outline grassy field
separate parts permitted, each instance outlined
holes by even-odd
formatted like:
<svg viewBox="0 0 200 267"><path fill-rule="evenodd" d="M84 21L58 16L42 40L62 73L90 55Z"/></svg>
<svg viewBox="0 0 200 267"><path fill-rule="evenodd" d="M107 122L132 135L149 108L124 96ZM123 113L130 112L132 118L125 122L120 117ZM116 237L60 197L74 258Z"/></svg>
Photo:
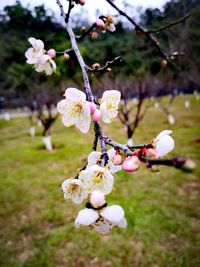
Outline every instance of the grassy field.
<svg viewBox="0 0 200 267"><path fill-rule="evenodd" d="M200 137L199 123L200 119L200 102L191 95L191 109L184 109L184 98L176 99L171 109L177 120L175 125L169 126L163 113L152 107L136 132L135 143L142 143L150 141L159 131L169 128L173 130L176 146L171 155L180 155L194 159L198 168L192 173L184 173L173 168L161 167L159 173L154 173L144 168L133 174L119 173L116 177L114 191L107 198L110 204L119 204L125 209L128 225L128 229L114 229L110 235L102 236L97 233L84 228L76 230L73 223L80 206L74 206L64 201L60 186L65 178L75 176L79 168L83 166L86 158L91 149L91 136L82 134L77 130L63 127L59 119L53 127L53 141L56 149L50 154L43 149L39 128L37 137L32 138L28 135L29 119L14 119L9 122L0 121L0 143L1 147L0 162L0 267L82 267L96 266L101 267L196 267L200 266L200 174L199 170L200 158L200 143L194 141ZM117 122L110 126L104 125L105 133L121 143L127 140L122 126Z"/></svg>

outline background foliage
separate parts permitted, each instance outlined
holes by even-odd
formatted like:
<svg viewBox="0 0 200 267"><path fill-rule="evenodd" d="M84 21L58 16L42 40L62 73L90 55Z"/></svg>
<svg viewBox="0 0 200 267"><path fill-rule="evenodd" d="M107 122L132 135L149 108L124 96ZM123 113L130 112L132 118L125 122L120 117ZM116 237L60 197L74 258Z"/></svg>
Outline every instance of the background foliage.
<svg viewBox="0 0 200 267"><path fill-rule="evenodd" d="M117 75L119 81L151 77L147 79L149 95L171 92L175 89L188 91L192 91L199 88L200 49L199 48L200 33L199 29L200 1L179 0L168 2L165 6L163 10L155 9L148 9L140 14L140 23L147 28L154 29L186 15L189 11L191 15L190 19L179 25L159 34L158 38L163 48L170 53L176 51L184 53L186 55L178 59L178 68L166 68L162 61L150 44L146 42L144 37L138 36L129 25L117 19L117 31L113 33L100 34L99 40L94 40L88 37L79 44L82 53L88 65L98 62L103 65L105 61L110 60L119 55L123 57L123 62L118 66L113 67L112 72L106 74L102 77L91 77L95 89L101 87L105 84L102 80L109 79L111 84L110 87L115 86L112 82ZM14 6L7 6L0 12L0 65L2 66L0 74L0 95L6 97L5 106L17 106L31 103L34 99L45 102L50 100L54 102L59 98L62 91L68 86L75 84L81 88L81 74L72 53L69 62L61 58L56 59L58 67L56 74L48 78L35 72L30 65L25 64L25 60L24 53L29 46L27 39L31 36L42 39L44 41L46 49L53 47L59 51L69 48L70 44L66 39L66 34L61 23L56 18L54 13L49 11L45 10L44 6L35 7L33 11L25 7L23 7L18 0ZM87 26L91 23L84 20L81 14L76 15L73 23L77 33L81 33L79 25ZM134 96L136 90L133 83L131 91Z"/></svg>

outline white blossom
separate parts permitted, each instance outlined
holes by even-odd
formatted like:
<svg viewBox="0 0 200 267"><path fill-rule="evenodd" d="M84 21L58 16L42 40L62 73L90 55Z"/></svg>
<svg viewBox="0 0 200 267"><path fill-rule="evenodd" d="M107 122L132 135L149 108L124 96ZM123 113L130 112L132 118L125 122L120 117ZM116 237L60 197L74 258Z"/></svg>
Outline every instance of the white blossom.
<svg viewBox="0 0 200 267"><path fill-rule="evenodd" d="M113 163L113 159L115 155L116 152L114 148L111 149L107 152L109 160L108 158L108 168L110 172L114 174L115 173L121 170L122 169L122 165L116 165ZM88 155L88 157L87 162L88 160L88 165L86 166L98 165L100 162L102 154L101 152L93 151Z"/></svg>
<svg viewBox="0 0 200 267"><path fill-rule="evenodd" d="M32 47L27 50L25 54L25 56L27 59L26 63L27 62L29 64L33 64L37 63L41 56L45 54L44 45L44 44L41 40L33 38L34 37L30 37L28 40L32 46Z"/></svg>
<svg viewBox="0 0 200 267"><path fill-rule="evenodd" d="M116 31L116 27L115 27L114 23L109 23L111 24L107 25L107 29L111 32L112 32Z"/></svg>
<svg viewBox="0 0 200 267"><path fill-rule="evenodd" d="M91 122L90 109L90 105L88 101L86 101L86 94L81 91L75 88L67 88L64 95L65 99L61 100L57 105L57 109L59 113L61 113L62 117L62 121L65 126L68 127L75 125L81 132L86 133L89 131L90 124Z"/></svg>
<svg viewBox="0 0 200 267"><path fill-rule="evenodd" d="M83 183L78 179L75 179L71 178L66 180L62 183L62 189L64 193L64 197L66 200L70 200L74 203L76 204L80 204L88 195L86 191L85 191L83 187Z"/></svg>
<svg viewBox="0 0 200 267"><path fill-rule="evenodd" d="M116 118L118 114L118 108L121 96L121 94L119 91L113 90L109 90L104 92L101 101L100 108L102 120L106 123L111 123L112 119Z"/></svg>
<svg viewBox="0 0 200 267"><path fill-rule="evenodd" d="M88 166L85 170L81 171L79 175L79 179L83 182L83 186L85 190L89 193L90 193L96 190L101 192L105 194L106 195L110 193L112 191L114 182L114 178L110 171L105 167L101 167L97 165L91 165L93 166Z"/></svg>
<svg viewBox="0 0 200 267"><path fill-rule="evenodd" d="M80 211L79 212L75 221L75 227L79 228L81 225L86 226L88 226L93 229L102 234L107 234L111 231L113 227L117 226L121 228L126 228L127 226L127 222L124 216L124 211L122 207L118 205L113 205L108 207L107 207L97 211L95 210L86 208Z"/></svg>
<svg viewBox="0 0 200 267"><path fill-rule="evenodd" d="M28 39L28 40L32 46L32 47L28 49L25 53L25 58L26 56L27 60L26 62L29 64L33 64L37 72L45 72L46 75L51 75L56 69L56 64L51 58L49 55L45 54L46 52L44 49L44 42L40 40L32 37Z"/></svg>
<svg viewBox="0 0 200 267"><path fill-rule="evenodd" d="M56 64L51 58L49 55L42 55L35 64L35 70L38 72L45 72L46 75L51 75L54 71L55 73L56 68Z"/></svg>
<svg viewBox="0 0 200 267"><path fill-rule="evenodd" d="M173 132L170 130L165 130L161 132L157 135L157 136L154 142L155 146L155 150L159 158L165 155L170 152L170 151L174 149L174 141L172 137L169 135Z"/></svg>

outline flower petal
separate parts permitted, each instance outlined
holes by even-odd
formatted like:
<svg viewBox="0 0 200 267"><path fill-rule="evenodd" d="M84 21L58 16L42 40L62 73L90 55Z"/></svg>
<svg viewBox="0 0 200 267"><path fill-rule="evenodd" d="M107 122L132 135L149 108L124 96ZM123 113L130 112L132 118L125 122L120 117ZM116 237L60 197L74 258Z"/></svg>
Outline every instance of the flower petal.
<svg viewBox="0 0 200 267"><path fill-rule="evenodd" d="M102 97L101 102L102 103L108 99L110 99L114 101L117 101L118 103L120 102L121 94L119 91L115 90L108 90L104 92Z"/></svg>
<svg viewBox="0 0 200 267"><path fill-rule="evenodd" d="M108 90L110 91L105 91L102 97L101 102L100 109L102 120L106 123L110 123L112 119L117 117L118 113L118 107L120 100L121 94L119 91L113 90Z"/></svg>
<svg viewBox="0 0 200 267"><path fill-rule="evenodd" d="M120 221L120 222L116 224L121 228L126 228L127 226L127 222L125 218L123 217Z"/></svg>
<svg viewBox="0 0 200 267"><path fill-rule="evenodd" d="M118 223L123 219L124 215L124 211L122 207L118 205L113 205L108 207L107 207L103 209L100 213L100 215L109 221L113 223Z"/></svg>
<svg viewBox="0 0 200 267"><path fill-rule="evenodd" d="M96 165L98 161L99 161L102 154L101 152L93 151L88 155L87 162L88 162L88 166L95 165Z"/></svg>
<svg viewBox="0 0 200 267"><path fill-rule="evenodd" d="M76 126L82 133L87 133L89 130L91 121L90 110L90 106L89 102L85 101L82 104L82 109L83 109L82 113L78 116L77 115Z"/></svg>
<svg viewBox="0 0 200 267"><path fill-rule="evenodd" d="M35 49L39 50L43 50L44 49L44 45L43 41L39 40L41 39L36 39L32 37L31 36L28 40L33 47Z"/></svg>
<svg viewBox="0 0 200 267"><path fill-rule="evenodd" d="M156 142L163 137L163 136L172 134L174 132L170 130L164 130L160 132L157 136L155 140L155 142Z"/></svg>
<svg viewBox="0 0 200 267"><path fill-rule="evenodd" d="M64 96L67 98L65 99L70 99L77 102L81 101L85 101L86 100L86 96L85 93L75 88L69 88L67 89L66 90Z"/></svg>
<svg viewBox="0 0 200 267"><path fill-rule="evenodd" d="M174 141L172 137L168 135L166 135L164 136L156 142L156 146L155 150L158 155L158 157L161 157L165 155L170 152L170 151L174 149Z"/></svg>
<svg viewBox="0 0 200 267"><path fill-rule="evenodd" d="M75 226L78 227L81 225L87 225L87 226L95 222L99 217L99 216L98 212L92 209L84 208L86 209L83 209L79 211L75 221Z"/></svg>
<svg viewBox="0 0 200 267"><path fill-rule="evenodd" d="M62 114L65 115L67 112L68 110L67 106L68 108L68 101L65 99L62 100L57 103L57 111Z"/></svg>
<svg viewBox="0 0 200 267"><path fill-rule="evenodd" d="M116 151L114 148L111 148L111 149L107 151L107 154L110 160L114 160L113 159L115 155Z"/></svg>
<svg viewBox="0 0 200 267"><path fill-rule="evenodd" d="M99 220L93 224L92 225L93 228L98 232L102 234L108 234L112 229L114 225L107 220L105 219L102 220L104 221L100 220Z"/></svg>
<svg viewBox="0 0 200 267"><path fill-rule="evenodd" d="M109 171L114 174L118 172L122 169L122 165L116 165L111 161L109 159L108 163Z"/></svg>
<svg viewBox="0 0 200 267"><path fill-rule="evenodd" d="M77 114L72 112L74 107L76 104L76 103L72 101L68 101L65 99L58 102L57 107L58 113L59 111L62 115L62 120L63 124L67 127L69 127L75 124L76 124L77 120Z"/></svg>

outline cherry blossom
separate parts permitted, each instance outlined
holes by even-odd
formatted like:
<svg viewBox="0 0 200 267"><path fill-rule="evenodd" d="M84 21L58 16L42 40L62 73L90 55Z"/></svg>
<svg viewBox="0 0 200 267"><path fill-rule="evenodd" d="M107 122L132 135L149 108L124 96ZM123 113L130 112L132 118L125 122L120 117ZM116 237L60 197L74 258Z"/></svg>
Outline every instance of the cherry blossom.
<svg viewBox="0 0 200 267"><path fill-rule="evenodd" d="M70 200L74 203L76 204L80 204L88 195L86 191L85 191L83 187L83 183L78 179L75 179L71 178L66 180L62 183L62 189L64 193L64 197L66 200Z"/></svg>
<svg viewBox="0 0 200 267"><path fill-rule="evenodd" d="M38 39L36 39L32 37L31 36L28 40L29 42L32 46L32 47L28 49L25 53L25 58L26 56L27 60L26 62L29 64L33 64L37 63L41 56L43 56L45 54L44 45L43 41L42 41Z"/></svg>
<svg viewBox="0 0 200 267"><path fill-rule="evenodd" d="M75 125L81 132L86 133L89 131L91 121L90 110L90 104L86 99L86 94L81 91L75 88L67 88L64 95L66 97L57 104L57 108L58 112L62 115L62 121L65 126L68 127Z"/></svg>
<svg viewBox="0 0 200 267"><path fill-rule="evenodd" d="M50 51L51 51L51 55L45 54L46 52L44 49L44 43L40 39L36 39L32 37L31 37L27 40L31 43L32 47L28 49L25 53L25 58L26 56L27 60L26 62L29 64L33 64L37 72L45 72L46 75L51 75L56 69L56 63L51 59L53 50L55 51L54 49L50 49L47 53Z"/></svg>
<svg viewBox="0 0 200 267"><path fill-rule="evenodd" d="M118 205L114 205L98 210L89 209L87 208L80 210L76 218L75 223L75 227L79 228L81 225L86 226L88 226L93 229L102 234L107 234L111 231L113 227L117 226L121 228L126 228L127 226L127 222L124 216L124 211L122 207Z"/></svg>
<svg viewBox="0 0 200 267"><path fill-rule="evenodd" d="M35 62L35 70L38 72L45 72L46 75L51 75L54 71L55 73L56 68L56 64L51 58L49 55L42 55L38 60L36 64Z"/></svg>
<svg viewBox="0 0 200 267"><path fill-rule="evenodd" d="M155 150L159 158L165 155L174 149L174 139L169 135L173 133L172 132L171 130L165 130L159 133L154 141L155 146Z"/></svg>
<svg viewBox="0 0 200 267"><path fill-rule="evenodd" d="M106 195L110 193L112 191L114 182L114 178L110 171L105 167L101 167L98 165L91 165L93 166L88 166L85 170L81 171L79 175L79 179L83 182L83 186L85 190L89 193L90 193L96 190L100 191Z"/></svg>
<svg viewBox="0 0 200 267"><path fill-rule="evenodd" d="M111 123L112 119L116 118L118 114L118 107L120 102L121 94L119 91L115 90L109 90L104 92L101 101L100 108L102 120L106 123Z"/></svg>

